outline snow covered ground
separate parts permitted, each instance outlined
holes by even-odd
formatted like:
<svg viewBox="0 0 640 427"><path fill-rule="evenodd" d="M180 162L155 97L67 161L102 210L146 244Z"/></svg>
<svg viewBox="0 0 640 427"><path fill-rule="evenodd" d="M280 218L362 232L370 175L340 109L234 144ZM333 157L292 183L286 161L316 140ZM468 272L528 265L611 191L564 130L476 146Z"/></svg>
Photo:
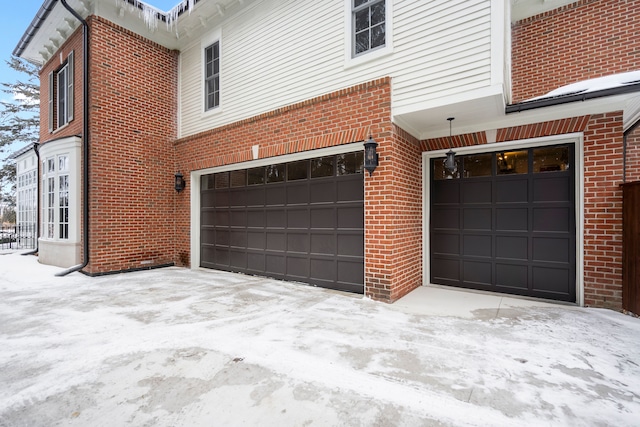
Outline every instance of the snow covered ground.
<svg viewBox="0 0 640 427"><path fill-rule="evenodd" d="M0 258L0 426L356 426L476 425L480 426L597 425L632 426L640 423L640 319L611 311L560 306L502 308L497 316L486 316L480 310L471 318L406 313L395 307L357 296L273 280L227 273L170 268L94 278L75 273L61 279L53 275L62 269L39 265L35 257L6 254Z"/></svg>

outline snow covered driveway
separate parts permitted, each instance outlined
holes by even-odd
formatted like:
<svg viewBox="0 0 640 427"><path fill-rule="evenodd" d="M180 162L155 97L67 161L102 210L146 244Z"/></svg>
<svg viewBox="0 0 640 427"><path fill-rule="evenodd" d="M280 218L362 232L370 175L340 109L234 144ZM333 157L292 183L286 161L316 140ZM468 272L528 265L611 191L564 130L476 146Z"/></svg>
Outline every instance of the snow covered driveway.
<svg viewBox="0 0 640 427"><path fill-rule="evenodd" d="M640 320L613 311L567 307L502 309L497 317L462 318L412 314L357 296L278 281L226 273L172 268L93 278L76 273L63 278L52 276L61 269L39 265L33 256L0 255L0 426L294 426L543 425L638 425L640 418Z"/></svg>

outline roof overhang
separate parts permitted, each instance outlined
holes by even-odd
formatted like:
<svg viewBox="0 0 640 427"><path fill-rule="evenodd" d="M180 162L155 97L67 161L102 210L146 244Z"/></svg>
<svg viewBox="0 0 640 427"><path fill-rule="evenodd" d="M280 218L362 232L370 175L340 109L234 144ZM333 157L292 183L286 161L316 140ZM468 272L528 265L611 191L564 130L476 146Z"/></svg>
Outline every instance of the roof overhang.
<svg viewBox="0 0 640 427"><path fill-rule="evenodd" d="M84 18L93 15L102 17L167 48L179 50L222 21L236 14L255 0L176 0L177 5L168 12L162 11L142 1L136 0L67 0L68 5ZM13 54L38 65L46 63L79 26L80 24L62 4L59 0L45 0L43 4L15 48Z"/></svg>

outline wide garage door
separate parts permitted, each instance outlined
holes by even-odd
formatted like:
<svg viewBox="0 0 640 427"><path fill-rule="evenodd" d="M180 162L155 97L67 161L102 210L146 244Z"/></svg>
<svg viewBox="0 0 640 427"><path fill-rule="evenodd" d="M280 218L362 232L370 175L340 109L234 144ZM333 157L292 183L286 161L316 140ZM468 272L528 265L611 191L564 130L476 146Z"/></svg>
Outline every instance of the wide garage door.
<svg viewBox="0 0 640 427"><path fill-rule="evenodd" d="M323 157L261 167L204 175L201 179L201 267L211 268L303 282L323 287L360 293L364 293L364 208L363 155L359 152Z"/></svg>
<svg viewBox="0 0 640 427"><path fill-rule="evenodd" d="M451 174L443 168L443 159L431 159L430 241L430 279L433 283L574 302L576 298L575 272L576 260L574 149L572 144L461 156L457 156L457 170Z"/></svg>

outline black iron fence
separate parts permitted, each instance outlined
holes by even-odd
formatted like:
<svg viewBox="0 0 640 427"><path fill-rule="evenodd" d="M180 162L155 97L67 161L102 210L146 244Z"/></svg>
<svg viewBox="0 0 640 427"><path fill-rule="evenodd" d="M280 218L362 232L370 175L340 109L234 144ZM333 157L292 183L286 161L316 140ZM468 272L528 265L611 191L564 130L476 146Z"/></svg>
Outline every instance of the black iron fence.
<svg viewBox="0 0 640 427"><path fill-rule="evenodd" d="M0 231L0 249L4 250L9 249L21 250L22 249L34 249L36 244L37 236L37 231L35 225L30 224L28 225L22 225L10 227L3 227Z"/></svg>

